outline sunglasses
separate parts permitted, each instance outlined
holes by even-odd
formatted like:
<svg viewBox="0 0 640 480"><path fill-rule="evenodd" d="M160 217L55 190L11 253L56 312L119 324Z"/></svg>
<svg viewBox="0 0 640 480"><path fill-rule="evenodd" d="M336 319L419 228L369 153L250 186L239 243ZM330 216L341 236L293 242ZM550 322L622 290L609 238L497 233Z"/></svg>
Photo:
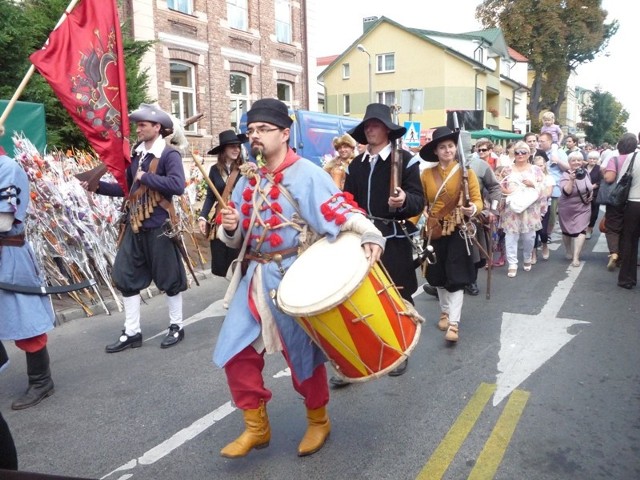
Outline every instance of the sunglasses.
<svg viewBox="0 0 640 480"><path fill-rule="evenodd" d="M519 150L514 152L516 156L517 155L528 155L531 153L528 151L523 150Z"/></svg>
<svg viewBox="0 0 640 480"><path fill-rule="evenodd" d="M487 148L480 148L476 150L479 152L486 152L490 150Z"/></svg>

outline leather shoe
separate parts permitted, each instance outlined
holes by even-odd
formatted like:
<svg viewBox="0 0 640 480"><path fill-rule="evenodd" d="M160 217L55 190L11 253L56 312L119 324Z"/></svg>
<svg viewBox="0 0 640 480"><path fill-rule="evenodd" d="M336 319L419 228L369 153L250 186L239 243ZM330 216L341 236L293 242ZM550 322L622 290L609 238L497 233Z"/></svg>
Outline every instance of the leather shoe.
<svg viewBox="0 0 640 480"><path fill-rule="evenodd" d="M438 298L438 293L437 288L427 283L425 283L422 287L425 293L434 297Z"/></svg>
<svg viewBox="0 0 640 480"><path fill-rule="evenodd" d="M337 389L345 387L351 384L347 381L337 376L331 376L329 380L330 385L333 389Z"/></svg>
<svg viewBox="0 0 640 480"><path fill-rule="evenodd" d="M400 376L404 374L406 372L408 364L408 358L397 367L388 374L389 376L394 377Z"/></svg>
<svg viewBox="0 0 640 480"><path fill-rule="evenodd" d="M114 353L119 352L128 348L137 348L142 346L142 333L137 333L132 336L128 336L123 329L122 334L116 342L105 347L106 353Z"/></svg>
<svg viewBox="0 0 640 480"><path fill-rule="evenodd" d="M479 293L479 289L476 282L471 283L465 286L465 293L466 293L473 296L477 296Z"/></svg>
<svg viewBox="0 0 640 480"><path fill-rule="evenodd" d="M168 348L174 345L183 340L184 336L184 329L180 329L179 325L173 324L169 325L169 330L166 336L161 343L161 348Z"/></svg>

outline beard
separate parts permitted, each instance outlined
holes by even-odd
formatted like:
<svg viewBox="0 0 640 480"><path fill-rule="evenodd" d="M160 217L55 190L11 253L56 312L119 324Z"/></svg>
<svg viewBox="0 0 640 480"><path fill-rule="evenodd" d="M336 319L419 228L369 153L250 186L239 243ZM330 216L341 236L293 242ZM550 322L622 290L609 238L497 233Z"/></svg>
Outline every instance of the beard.
<svg viewBox="0 0 640 480"><path fill-rule="evenodd" d="M251 147L251 155L255 158L256 158L263 153L263 148L264 147L255 145Z"/></svg>

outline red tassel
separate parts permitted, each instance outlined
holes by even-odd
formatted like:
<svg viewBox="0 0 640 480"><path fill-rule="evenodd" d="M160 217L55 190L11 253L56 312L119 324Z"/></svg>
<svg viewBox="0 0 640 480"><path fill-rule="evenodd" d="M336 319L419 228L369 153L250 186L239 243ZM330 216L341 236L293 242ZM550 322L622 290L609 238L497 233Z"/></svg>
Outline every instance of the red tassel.
<svg viewBox="0 0 640 480"><path fill-rule="evenodd" d="M327 221L332 221L335 219L336 215L336 213L332 210L331 210L323 215Z"/></svg>
<svg viewBox="0 0 640 480"><path fill-rule="evenodd" d="M323 203L320 208L322 214L324 215L331 210L331 209L327 203Z"/></svg>
<svg viewBox="0 0 640 480"><path fill-rule="evenodd" d="M273 181L277 184L282 182L283 176L282 172L278 172L274 177Z"/></svg>
<svg viewBox="0 0 640 480"><path fill-rule="evenodd" d="M254 187L257 185L257 181L256 177L251 177L249 180L249 184Z"/></svg>
<svg viewBox="0 0 640 480"><path fill-rule="evenodd" d="M252 205L249 203L244 203L241 208L242 215L249 216L252 208Z"/></svg>
<svg viewBox="0 0 640 480"><path fill-rule="evenodd" d="M354 196L349 192L343 192L342 195L345 199L348 202L352 202L354 198Z"/></svg>
<svg viewBox="0 0 640 480"><path fill-rule="evenodd" d="M280 218L276 216L272 216L268 221L268 222L272 229L273 228L278 226L281 224L281 220Z"/></svg>
<svg viewBox="0 0 640 480"><path fill-rule="evenodd" d="M250 219L246 218L243 221L242 225L244 230L248 230L250 223Z"/></svg>
<svg viewBox="0 0 640 480"><path fill-rule="evenodd" d="M220 225L222 222L222 214L220 213L216 216L215 221L216 225Z"/></svg>
<svg viewBox="0 0 640 480"><path fill-rule="evenodd" d="M277 213L282 213L282 208L279 203L275 202L270 205L272 212Z"/></svg>
<svg viewBox="0 0 640 480"><path fill-rule="evenodd" d="M345 223L347 219L345 215L341 214L337 214L335 218L335 223L339 226Z"/></svg>
<svg viewBox="0 0 640 480"><path fill-rule="evenodd" d="M253 191L252 189L247 187L243 192L243 198L245 201L249 201L252 199Z"/></svg>
<svg viewBox="0 0 640 480"><path fill-rule="evenodd" d="M229 201L228 203L228 207L231 208L235 208L235 203L233 201Z"/></svg>
<svg viewBox="0 0 640 480"><path fill-rule="evenodd" d="M275 185L274 184L271 188L269 196L270 196L270 198L274 200L278 198L280 194L280 192L279 188Z"/></svg>
<svg viewBox="0 0 640 480"><path fill-rule="evenodd" d="M272 233L269 237L269 242L271 246L275 248L276 247L280 246L283 242L282 238L276 233Z"/></svg>

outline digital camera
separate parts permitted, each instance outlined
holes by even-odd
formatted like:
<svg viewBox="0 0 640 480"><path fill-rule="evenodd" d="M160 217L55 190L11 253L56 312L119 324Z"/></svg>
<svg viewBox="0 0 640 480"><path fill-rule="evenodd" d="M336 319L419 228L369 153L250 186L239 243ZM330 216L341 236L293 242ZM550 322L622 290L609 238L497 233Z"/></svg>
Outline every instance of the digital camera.
<svg viewBox="0 0 640 480"><path fill-rule="evenodd" d="M580 167L575 170L575 178L579 180L581 180L585 178L587 174L587 173L584 168Z"/></svg>

